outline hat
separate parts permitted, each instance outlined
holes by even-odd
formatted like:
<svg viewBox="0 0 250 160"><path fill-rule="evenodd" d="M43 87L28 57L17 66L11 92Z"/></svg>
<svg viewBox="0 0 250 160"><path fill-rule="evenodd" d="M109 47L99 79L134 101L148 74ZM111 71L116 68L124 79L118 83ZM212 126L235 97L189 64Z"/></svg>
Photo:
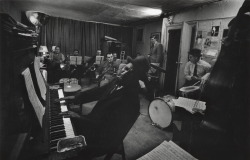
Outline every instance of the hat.
<svg viewBox="0 0 250 160"><path fill-rule="evenodd" d="M189 54L194 56L195 57L201 57L201 50L199 49L191 49L189 52Z"/></svg>
<svg viewBox="0 0 250 160"><path fill-rule="evenodd" d="M127 58L127 62L130 63L132 63L134 67L134 70L138 73L147 73L150 67L149 68L149 63L148 59L144 56L138 56L134 59L132 59L129 55Z"/></svg>

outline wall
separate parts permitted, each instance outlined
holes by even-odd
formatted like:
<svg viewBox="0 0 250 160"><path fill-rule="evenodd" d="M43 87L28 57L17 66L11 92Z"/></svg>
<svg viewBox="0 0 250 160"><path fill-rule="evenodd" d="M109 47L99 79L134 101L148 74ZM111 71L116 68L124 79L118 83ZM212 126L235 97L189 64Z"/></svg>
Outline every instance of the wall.
<svg viewBox="0 0 250 160"><path fill-rule="evenodd" d="M159 19L159 21L156 21L148 23L141 25L135 27L135 31L142 28L143 30L143 34L142 41L140 42L136 41L136 38L135 39L136 43L135 47L135 51L134 51L133 55L137 55L135 54L139 53L143 55L146 55L150 53L150 39L151 33L157 32L161 32L162 24L162 19ZM136 32L134 35L135 37L137 36Z"/></svg>
<svg viewBox="0 0 250 160"><path fill-rule="evenodd" d="M212 39L212 40L216 41L216 48L218 52L219 53L223 31L223 30L227 28L227 25L230 20L234 17L235 17L244 0L226 0L218 2L209 4L197 8L186 10L182 10L184 11L172 15L172 21L169 22L168 18L164 18L163 20L162 27L162 37L161 41L163 45L165 53L164 61L163 65L164 64L163 68L166 68L167 55L166 55L168 39L167 41L167 28L171 26L171 27L177 25L182 25L183 22L193 23L197 23L197 26L194 40L198 41L197 40L197 35L198 31L202 32L202 42L208 38ZM210 36L212 28L212 26L219 26L220 28L218 36L214 37ZM203 50L205 46L201 43L203 45L198 45L194 42L195 45L191 47L199 47L205 52L209 51L207 50ZM163 74L160 79L160 83L163 88L164 84L165 78ZM213 59L208 59L209 62L214 63L214 59L217 57L213 57ZM183 56L187 56L185 55L180 55ZM180 71L178 72L182 72L184 71ZM187 54L189 53L184 53ZM181 64L184 65L186 64Z"/></svg>
<svg viewBox="0 0 250 160"><path fill-rule="evenodd" d="M191 47L199 48L203 51L204 55L208 50L209 49L216 49L219 54L220 50L221 42L223 35L223 31L228 28L228 24L233 17L235 17L244 0L226 0L214 3L205 5L191 10L187 10L176 14L172 16L172 24L170 25L180 24L184 22L197 22L197 26L195 35L195 39L194 46ZM163 36L164 37L166 37L167 31L166 33L165 28L166 26L170 26L166 17L165 19L164 17L162 30ZM217 36L211 36L212 26L219 26L219 31ZM215 46L205 46L204 43L207 39L208 40L215 42L211 44ZM162 42L164 46L164 50L167 50L167 40L162 38ZM196 44L199 36L201 36L199 40L200 44Z"/></svg>
<svg viewBox="0 0 250 160"><path fill-rule="evenodd" d="M2 1L1 3L0 1L0 13L6 13L8 14L17 21L21 22L21 10L17 9L19 8L15 6L16 5L11 2L6 1Z"/></svg>

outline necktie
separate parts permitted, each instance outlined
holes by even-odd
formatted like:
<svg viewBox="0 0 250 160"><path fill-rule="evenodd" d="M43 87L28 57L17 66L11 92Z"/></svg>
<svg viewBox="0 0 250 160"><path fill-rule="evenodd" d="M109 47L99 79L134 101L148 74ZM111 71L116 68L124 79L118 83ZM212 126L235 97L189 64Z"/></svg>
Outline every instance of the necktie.
<svg viewBox="0 0 250 160"><path fill-rule="evenodd" d="M195 64L193 76L197 76L197 64Z"/></svg>

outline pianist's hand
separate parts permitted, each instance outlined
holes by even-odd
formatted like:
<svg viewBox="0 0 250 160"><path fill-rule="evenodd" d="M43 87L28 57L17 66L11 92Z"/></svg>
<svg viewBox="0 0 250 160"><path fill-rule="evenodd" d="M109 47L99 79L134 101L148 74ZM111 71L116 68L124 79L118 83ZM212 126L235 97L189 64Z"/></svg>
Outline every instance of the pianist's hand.
<svg viewBox="0 0 250 160"><path fill-rule="evenodd" d="M69 97L58 98L60 99L55 99L55 102L58 103L63 100L71 101L75 99L75 96L67 96Z"/></svg>
<svg viewBox="0 0 250 160"><path fill-rule="evenodd" d="M82 117L78 114L74 112L70 111L65 111L67 112L63 112L59 114L64 116L65 117L74 118L78 118Z"/></svg>

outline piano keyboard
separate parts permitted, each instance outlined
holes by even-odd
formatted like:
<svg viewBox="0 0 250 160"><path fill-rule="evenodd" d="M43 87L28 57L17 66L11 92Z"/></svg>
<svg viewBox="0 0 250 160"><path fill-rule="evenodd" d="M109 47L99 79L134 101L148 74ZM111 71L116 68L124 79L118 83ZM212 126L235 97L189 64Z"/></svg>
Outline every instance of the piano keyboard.
<svg viewBox="0 0 250 160"><path fill-rule="evenodd" d="M50 90L51 92L50 91L51 96L50 97L50 101L49 126L50 146L50 150L53 151L57 149L57 143L60 139L65 138L71 138L75 136L71 121L71 119L70 118L66 118L61 115L58 114L62 112L68 111L67 107L65 104L65 100L61 101L60 100L60 104L55 104L54 102L55 98L63 98L64 96L62 88L57 90ZM59 92L54 92L57 91Z"/></svg>

